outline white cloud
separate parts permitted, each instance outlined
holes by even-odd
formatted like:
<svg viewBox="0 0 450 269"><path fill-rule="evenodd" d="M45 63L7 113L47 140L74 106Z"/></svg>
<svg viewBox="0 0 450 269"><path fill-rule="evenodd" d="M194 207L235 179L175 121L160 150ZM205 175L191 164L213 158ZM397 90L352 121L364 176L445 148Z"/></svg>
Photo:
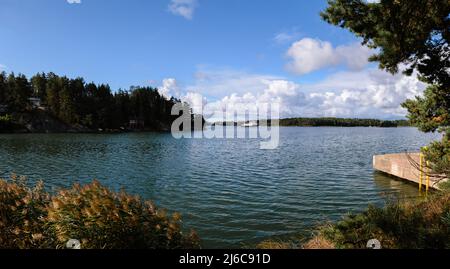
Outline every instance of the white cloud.
<svg viewBox="0 0 450 269"><path fill-rule="evenodd" d="M357 117L387 118L397 117L405 117L406 111L399 105L406 100L422 94L425 87L425 85L414 76L410 77L399 75L393 76L385 72L374 69L367 71L355 74L342 73L334 75L321 85L311 85L316 88L308 94L309 98L318 106L313 110L309 111L317 116ZM354 79L352 87L345 87L346 85L331 86L332 82L348 78L350 74ZM321 91L320 89L327 85L330 87L328 91Z"/></svg>
<svg viewBox="0 0 450 269"><path fill-rule="evenodd" d="M72 4L81 4L81 0L67 0L67 3Z"/></svg>
<svg viewBox="0 0 450 269"><path fill-rule="evenodd" d="M368 64L368 59L372 53L370 49L357 43L335 47L330 42L309 38L304 38L292 44L286 54L289 61L285 68L292 73L300 75L310 73L317 70L338 65L343 65L352 70L360 70Z"/></svg>
<svg viewBox="0 0 450 269"><path fill-rule="evenodd" d="M202 67L201 69L194 74L195 78L195 82L191 85L187 86L186 90L188 91L200 93L207 97L216 99L224 96L224 93L233 93L241 95L248 93L255 93L260 91L266 85L268 81L276 80L282 78L277 76L253 74L243 71L227 69L219 69Z"/></svg>
<svg viewBox="0 0 450 269"><path fill-rule="evenodd" d="M171 13L181 16L189 20L191 20L198 5L198 1L196 0L171 0L171 1L168 8Z"/></svg>
<svg viewBox="0 0 450 269"><path fill-rule="evenodd" d="M300 86L292 82L285 80L274 80L270 81L267 81L265 85L260 92L254 93L249 92L241 95L234 93L214 102L209 102L206 113L210 113L211 114L220 112L227 108L232 112L237 111L238 113L237 117L243 119L246 111L250 111L255 110L257 104L272 104L277 103L281 105L281 114L288 114L292 113L290 104L292 100L296 100L300 102L304 99L304 95L300 91ZM235 114L226 115L228 119L232 119Z"/></svg>
<svg viewBox="0 0 450 269"><path fill-rule="evenodd" d="M280 32L275 35L273 39L275 43L280 44L284 44L289 43L293 41L298 38L299 38L300 34L297 30L293 30Z"/></svg>
<svg viewBox="0 0 450 269"><path fill-rule="evenodd" d="M335 56L339 64L344 64L352 70L361 70L367 66L369 57L374 54L374 51L365 46L358 43L354 43L349 45L341 46L336 47L335 52Z"/></svg>
<svg viewBox="0 0 450 269"><path fill-rule="evenodd" d="M207 99L202 95L198 93L190 92L187 93L187 94L181 97L181 99L184 103L185 102L189 103L194 112L202 111L203 107L207 104Z"/></svg>
<svg viewBox="0 0 450 269"><path fill-rule="evenodd" d="M414 76L408 77L401 74L393 75L375 68L371 68L366 70L357 72L340 72L328 77L322 81L312 84L301 84L282 78L264 75L250 74L242 72L226 70L222 74L217 70L210 73L204 70L197 75L194 85L183 87L184 94L181 99L191 104L196 112L203 105L208 104L206 114L222 112L225 107L244 111L259 103L277 103L281 105L281 117L322 117L329 116L340 117L381 118L391 119L405 117L406 111L401 108L401 103L408 99L422 94L425 85ZM208 87L214 90L212 96L208 91ZM204 80L211 79L208 83L204 84ZM228 115L229 119L234 115ZM220 95L218 89L222 90Z"/></svg>
<svg viewBox="0 0 450 269"><path fill-rule="evenodd" d="M1 64L0 65L0 71L5 71L7 68L5 65Z"/></svg>
<svg viewBox="0 0 450 269"><path fill-rule="evenodd" d="M167 79L163 79L162 84L158 89L160 94L167 98L171 98L172 96L177 97L180 95L180 92L176 79L172 78L165 78Z"/></svg>

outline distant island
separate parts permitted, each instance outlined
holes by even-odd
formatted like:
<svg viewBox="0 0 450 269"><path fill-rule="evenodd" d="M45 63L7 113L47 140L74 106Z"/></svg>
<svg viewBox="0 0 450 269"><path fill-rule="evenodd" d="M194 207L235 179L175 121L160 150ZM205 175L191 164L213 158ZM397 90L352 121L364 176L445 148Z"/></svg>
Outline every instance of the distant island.
<svg viewBox="0 0 450 269"><path fill-rule="evenodd" d="M328 127L386 127L384 128L393 127L406 127L410 126L409 120L389 120L369 119L347 118L343 118L326 117L322 118L296 118L280 119L280 126L295 126Z"/></svg>
<svg viewBox="0 0 450 269"><path fill-rule="evenodd" d="M411 126L408 120L389 120L369 119L347 118L322 117L320 118L287 118L279 120L279 125L286 127L377 127L384 128L407 127ZM261 121L254 120L256 121L240 121L234 122L230 121L220 122L215 122L211 125L219 125L223 126L226 125L246 127L253 127L266 124L271 125L271 120Z"/></svg>

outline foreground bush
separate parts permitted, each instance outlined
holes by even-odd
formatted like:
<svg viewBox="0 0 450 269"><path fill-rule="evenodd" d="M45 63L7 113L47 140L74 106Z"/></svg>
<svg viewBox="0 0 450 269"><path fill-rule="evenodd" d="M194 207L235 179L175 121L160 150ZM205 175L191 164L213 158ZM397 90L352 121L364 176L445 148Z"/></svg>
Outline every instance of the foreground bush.
<svg viewBox="0 0 450 269"><path fill-rule="evenodd" d="M256 249L275 250L280 250L303 249L335 249L335 246L330 240L326 239L322 236L318 235L306 242L302 240L291 240L286 241L269 239L262 242L256 245Z"/></svg>
<svg viewBox="0 0 450 269"><path fill-rule="evenodd" d="M448 193L437 194L426 201L420 202L396 203L392 202L382 208L371 206L364 213L357 215L350 215L346 217L340 222L336 224L327 226L321 229L318 236L322 237L331 242L338 248L366 248L367 241L371 239L376 239L380 241L383 248L408 249L443 249L450 248L450 194Z"/></svg>
<svg viewBox="0 0 450 269"><path fill-rule="evenodd" d="M95 181L89 185L83 186L75 185L71 189L63 190L54 195L45 192L41 183L32 189L28 188L22 178L13 177L11 181L0 180L0 248L64 248L68 239L76 239L80 241L82 248L93 249L166 249L186 248L191 249L200 247L198 238L194 232L186 235L181 231L181 219L179 214L174 214L169 217L164 210L159 210L151 202L143 201L138 197L128 195L124 192L115 193L104 187Z"/></svg>
<svg viewBox="0 0 450 269"><path fill-rule="evenodd" d="M302 242L288 241L267 240L258 244L256 248L263 249L366 249L368 241L375 238L381 242L382 248L389 249L450 249L450 193L446 190L445 192L433 195L426 200L421 202L390 202L383 208L371 206L364 212L360 214L349 215L343 218L343 220L337 223L331 223L320 227L312 238L306 241L300 240Z"/></svg>

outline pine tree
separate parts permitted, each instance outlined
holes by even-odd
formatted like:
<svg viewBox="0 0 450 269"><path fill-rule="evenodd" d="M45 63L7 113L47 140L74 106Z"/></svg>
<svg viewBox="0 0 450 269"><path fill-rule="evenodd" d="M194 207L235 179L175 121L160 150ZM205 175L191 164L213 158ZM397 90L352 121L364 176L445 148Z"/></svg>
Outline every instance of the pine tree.
<svg viewBox="0 0 450 269"><path fill-rule="evenodd" d="M37 74L31 78L31 82L33 90L33 96L41 99L42 102L45 102L45 98L46 98L45 94L47 85L47 78L45 74L46 73L39 73Z"/></svg>
<svg viewBox="0 0 450 269"><path fill-rule="evenodd" d="M20 112L26 110L29 105L29 98L31 97L32 91L30 83L24 75L20 74L16 77L13 72L8 76L6 85L7 89L7 102L9 106L9 109L15 112Z"/></svg>
<svg viewBox="0 0 450 269"><path fill-rule="evenodd" d="M0 75L0 105L6 105L7 99L7 93L6 74L5 72L1 72Z"/></svg>

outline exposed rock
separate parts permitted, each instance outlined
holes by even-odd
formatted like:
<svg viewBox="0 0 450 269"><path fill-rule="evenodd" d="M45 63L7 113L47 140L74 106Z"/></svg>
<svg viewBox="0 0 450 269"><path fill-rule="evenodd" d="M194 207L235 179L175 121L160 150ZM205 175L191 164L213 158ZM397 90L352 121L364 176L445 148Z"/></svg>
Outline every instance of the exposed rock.
<svg viewBox="0 0 450 269"><path fill-rule="evenodd" d="M31 112L15 113L13 115L13 120L16 127L12 132L42 133L62 133L75 132L73 133L82 132L92 132L92 130L81 125L70 125L63 122L55 117L44 111L40 110L35 110Z"/></svg>
<svg viewBox="0 0 450 269"><path fill-rule="evenodd" d="M171 124L160 121L155 121L144 128L138 129L131 129L123 127L119 129L91 129L85 126L78 124L68 124L53 116L45 110L37 109L32 111L13 113L11 122L0 124L0 133L111 133L134 132L144 132L148 131L169 132L171 128Z"/></svg>

